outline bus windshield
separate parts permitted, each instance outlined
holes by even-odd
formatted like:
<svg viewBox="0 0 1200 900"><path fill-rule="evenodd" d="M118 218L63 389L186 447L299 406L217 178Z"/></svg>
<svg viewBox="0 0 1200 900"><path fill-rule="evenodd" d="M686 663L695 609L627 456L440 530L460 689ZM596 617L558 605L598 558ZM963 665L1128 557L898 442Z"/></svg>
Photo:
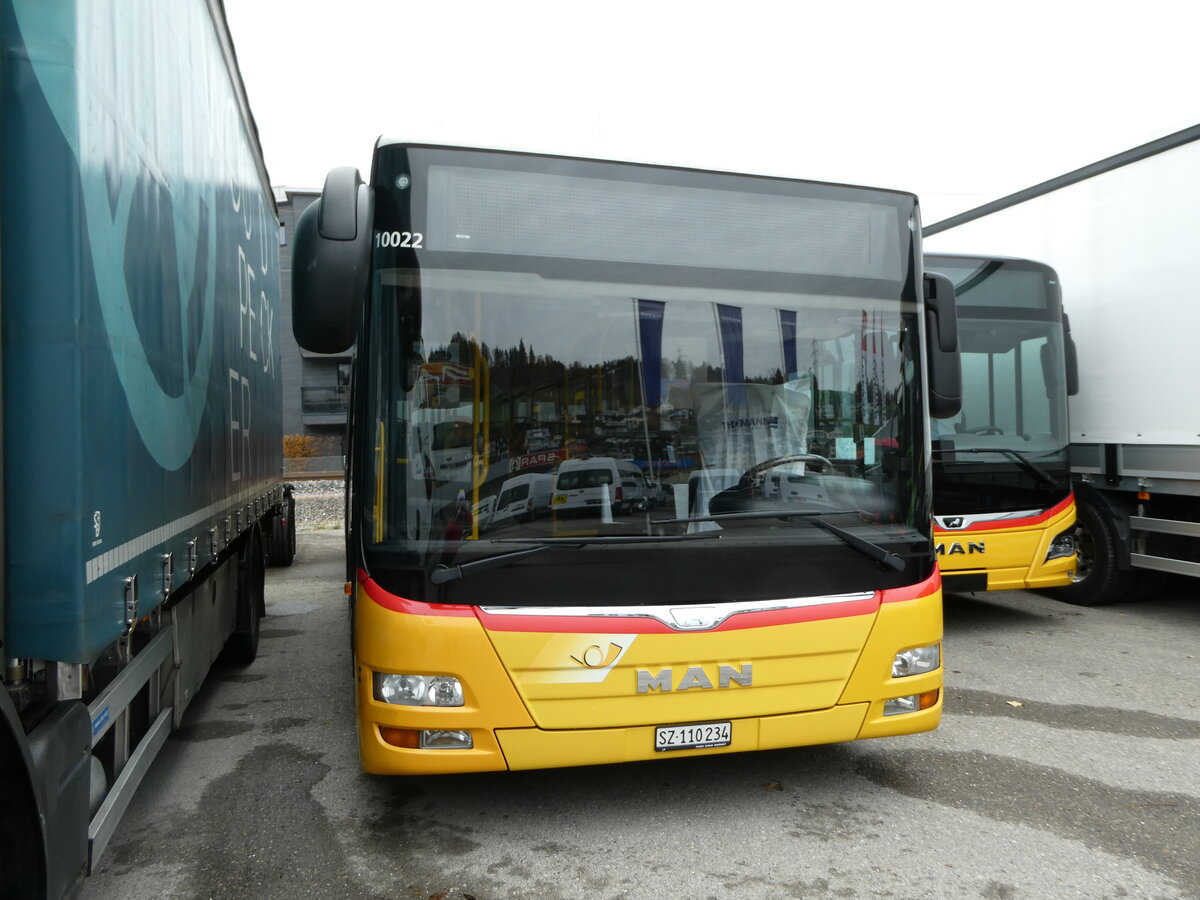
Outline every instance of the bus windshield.
<svg viewBox="0 0 1200 900"><path fill-rule="evenodd" d="M998 511L1042 509L1069 493L1067 470L1068 425L1063 323L1057 281L1051 268L1027 261L926 256L926 268L950 276L956 290L963 383L963 407L957 417L933 422L935 464L947 477L934 477L938 512L958 512L979 507Z"/></svg>
<svg viewBox="0 0 1200 900"><path fill-rule="evenodd" d="M736 257L697 253L682 240L654 246L610 238L595 204L622 202L621 217L666 216L675 201L687 215L733 209L743 198L723 184L724 196L696 198L680 171L627 167L651 182L637 186L618 165L571 161L588 180L548 186L560 191L617 187L582 198L577 223L555 205L556 227L531 244L536 222L517 237L486 232L527 218L544 185L533 173L487 167L529 160L455 151L453 162L469 174L467 187L446 182L442 152L410 150L391 159L381 151L375 183L405 186L376 201L380 233L419 234L420 247L384 247L377 236L360 385L372 443L357 448L364 557L373 575L411 596L424 597L426 577L437 567L460 566L531 546L546 549L515 568L488 569L488 602L537 602L527 580L535 569L555 582L556 602L598 603L606 598L648 603L686 594L711 603L737 571L737 598L853 591L914 582L930 572L925 423L917 383L917 303L903 292L911 274L900 247L911 240L904 197L878 192L888 203L864 214L877 251L817 273L802 249L785 260ZM835 532L851 534L912 562L904 570L881 573ZM512 190L513 179L520 195L489 222L486 191ZM642 188L663 191L651 210L635 205ZM704 224L688 220L676 230L680 240ZM799 226L768 206L782 229ZM645 235L660 233L663 222L642 222ZM821 239L836 240L836 217ZM753 234L731 236L751 247ZM750 203L775 196L749 193Z"/></svg>

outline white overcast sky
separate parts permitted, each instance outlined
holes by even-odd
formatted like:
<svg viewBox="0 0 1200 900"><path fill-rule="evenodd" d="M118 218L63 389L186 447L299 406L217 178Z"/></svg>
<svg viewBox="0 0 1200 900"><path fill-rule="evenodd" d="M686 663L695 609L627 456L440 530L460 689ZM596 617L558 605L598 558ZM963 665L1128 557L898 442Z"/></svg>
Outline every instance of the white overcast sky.
<svg viewBox="0 0 1200 900"><path fill-rule="evenodd" d="M904 189L920 195L926 224L1200 121L1199 8L1188 0L1055 0L859 2L734 2L625 2L475 2L471 0L225 0L227 15L273 184L318 189L330 167L354 164L368 176L372 146L378 136L770 174Z"/></svg>

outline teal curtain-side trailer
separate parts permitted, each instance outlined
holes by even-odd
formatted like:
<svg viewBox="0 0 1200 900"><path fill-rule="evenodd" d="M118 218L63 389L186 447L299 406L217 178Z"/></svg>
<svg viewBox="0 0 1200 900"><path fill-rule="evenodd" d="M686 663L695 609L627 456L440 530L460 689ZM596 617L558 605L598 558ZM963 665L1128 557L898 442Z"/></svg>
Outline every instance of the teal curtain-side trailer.
<svg viewBox="0 0 1200 900"><path fill-rule="evenodd" d="M245 665L256 655L266 563L289 564L295 547L290 491L282 481L278 220L258 142L219 0L90 2L0 0L0 309L3 332L3 587L0 604L4 688L0 695L0 896L71 896L97 861L145 771L219 654Z"/></svg>

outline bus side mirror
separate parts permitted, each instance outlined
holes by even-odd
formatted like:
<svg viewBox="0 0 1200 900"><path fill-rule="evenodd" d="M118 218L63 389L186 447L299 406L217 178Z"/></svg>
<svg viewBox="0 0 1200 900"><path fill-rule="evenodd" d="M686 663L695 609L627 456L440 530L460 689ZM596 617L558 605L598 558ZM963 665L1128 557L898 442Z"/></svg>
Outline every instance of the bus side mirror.
<svg viewBox="0 0 1200 900"><path fill-rule="evenodd" d="M320 198L309 206L297 221L293 243L292 278L293 330L298 344L308 352L341 353L348 351L355 342L360 307L369 285L370 233L372 198L370 188L363 183L357 168L344 167L332 170L328 175Z"/></svg>
<svg viewBox="0 0 1200 900"><path fill-rule="evenodd" d="M926 320L928 387L930 415L935 418L952 418L960 412L962 401L962 385L954 286L949 278L939 273L925 273L924 280L925 312Z"/></svg>
<svg viewBox="0 0 1200 900"><path fill-rule="evenodd" d="M1066 382L1068 396L1076 396L1079 392L1079 376L1076 346L1071 335L1068 316L1064 313L1063 317Z"/></svg>

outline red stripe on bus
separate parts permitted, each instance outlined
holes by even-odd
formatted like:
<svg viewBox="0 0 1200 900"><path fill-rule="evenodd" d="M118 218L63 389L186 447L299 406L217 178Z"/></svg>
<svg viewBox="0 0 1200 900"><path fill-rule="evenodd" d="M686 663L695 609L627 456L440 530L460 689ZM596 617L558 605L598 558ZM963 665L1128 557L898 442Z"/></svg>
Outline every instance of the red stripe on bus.
<svg viewBox="0 0 1200 900"><path fill-rule="evenodd" d="M939 568L935 566L933 573L924 581L911 585L895 588L881 590L881 601L885 603L913 600L929 596L940 590L942 585L940 572Z"/></svg>
<svg viewBox="0 0 1200 900"><path fill-rule="evenodd" d="M972 532L1027 527L1042 524L1067 510L1074 505L1074 497L1073 492L1064 500L1039 514L1029 517L977 522L963 528L940 532L949 535Z"/></svg>
<svg viewBox="0 0 1200 900"><path fill-rule="evenodd" d="M358 573L359 584L369 598L381 607L397 612L414 615L433 616L470 617L474 615L474 610L470 605L426 603L408 599L388 592L360 569Z"/></svg>
<svg viewBox="0 0 1200 900"><path fill-rule="evenodd" d="M515 632L572 633L618 632L623 633L687 633L686 629L671 628L660 620L645 616L624 616L602 617L492 614L472 605L425 603L390 594L360 569L358 578L360 586L370 599L386 609L410 615L462 617L476 616L488 630ZM929 596L941 589L940 572L935 568L932 575L920 583L875 592L871 597L783 609L739 612L714 628L702 631L706 633L774 626L874 614L881 603L900 602Z"/></svg>

